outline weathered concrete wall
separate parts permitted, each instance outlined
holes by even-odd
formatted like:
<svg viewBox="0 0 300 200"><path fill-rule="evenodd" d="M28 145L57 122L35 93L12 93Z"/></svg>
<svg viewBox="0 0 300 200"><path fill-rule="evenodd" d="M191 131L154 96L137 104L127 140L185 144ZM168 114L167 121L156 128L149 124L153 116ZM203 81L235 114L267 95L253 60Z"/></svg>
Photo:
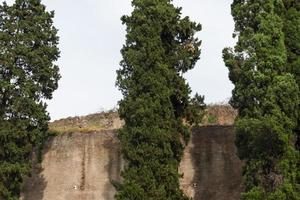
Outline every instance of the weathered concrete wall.
<svg viewBox="0 0 300 200"><path fill-rule="evenodd" d="M236 148L234 143L235 139L235 135L232 127L227 126L210 126L197 129L193 132L190 143L185 150L183 159L179 171L184 174L184 178L181 181L181 186L187 194L195 200L239 200L241 191L243 190L242 183L242 164L236 155Z"/></svg>
<svg viewBox="0 0 300 200"><path fill-rule="evenodd" d="M93 133L70 133L55 137L49 141L45 149L41 170L35 167L33 176L25 183L23 199L26 200L108 200L113 199L115 191L109 180L120 179L120 169L122 164L119 143L114 132L110 131L109 132Z"/></svg>
<svg viewBox="0 0 300 200"><path fill-rule="evenodd" d="M82 133L64 134L50 140L46 145L42 165L33 169L33 176L27 180L24 186L24 193L21 200L112 200L115 193L115 189L111 184L110 180L120 180L120 170L123 165L120 152L120 146L115 133L112 131L98 133ZM216 126L214 127L203 127L194 131L191 141L186 149L180 170L185 175L181 182L182 187L186 192L190 196L197 200L238 200L240 191L242 190L241 177L241 163L235 155L236 151L234 144L234 134L231 127L224 127Z"/></svg>

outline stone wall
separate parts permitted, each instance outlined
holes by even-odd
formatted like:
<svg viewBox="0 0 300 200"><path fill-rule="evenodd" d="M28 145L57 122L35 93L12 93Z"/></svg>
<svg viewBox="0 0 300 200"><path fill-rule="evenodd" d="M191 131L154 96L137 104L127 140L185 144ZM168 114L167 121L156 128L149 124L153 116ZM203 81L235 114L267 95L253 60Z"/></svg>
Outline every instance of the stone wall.
<svg viewBox="0 0 300 200"><path fill-rule="evenodd" d="M242 183L242 164L236 155L236 150L234 142L235 138L232 126L209 126L208 127L204 127L194 130L191 139L190 144L186 147L181 165L179 170L185 175L181 181L181 186L187 194L195 200L239 200L241 191L243 190Z"/></svg>
<svg viewBox="0 0 300 200"><path fill-rule="evenodd" d="M22 197L21 200L112 200L115 194L115 190L111 183L111 180L120 180L120 171L123 165L121 157L119 142L114 131L104 131L97 133L69 133L58 136L49 140L43 152L43 161L41 165L36 165L33 169L33 175L25 181ZM188 195L196 200L238 200L242 189L241 178L241 163L236 156L236 150L234 144L234 134L231 127L212 126L210 127L204 127L194 130L190 143L186 149L182 163L179 170L184 173L184 177L181 181L182 187Z"/></svg>
<svg viewBox="0 0 300 200"><path fill-rule="evenodd" d="M32 177L27 180L24 187L23 199L26 200L109 200L113 198L115 192L114 188L111 184L111 180L116 179L120 179L120 171L122 163L120 151L120 146L115 134L112 130L108 132L94 133L70 133L61 135L51 139L47 144L44 151L43 161L41 166L36 166Z"/></svg>

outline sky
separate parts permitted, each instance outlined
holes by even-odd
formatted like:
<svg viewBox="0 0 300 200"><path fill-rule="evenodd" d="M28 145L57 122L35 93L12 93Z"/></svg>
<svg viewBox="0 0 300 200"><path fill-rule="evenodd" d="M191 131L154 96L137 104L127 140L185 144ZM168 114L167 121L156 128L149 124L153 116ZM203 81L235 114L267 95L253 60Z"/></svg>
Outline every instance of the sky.
<svg viewBox="0 0 300 200"><path fill-rule="evenodd" d="M59 88L54 92L53 99L47 101L49 111L52 120L73 116L79 116L111 109L115 107L122 96L115 84L116 74L121 58L120 50L125 42L125 26L121 24L120 17L123 15L128 15L132 12L131 0L42 0L42 3L46 5L48 11L55 10L54 26L59 29L60 42L59 47L61 52L61 56L57 63L59 65L62 78L59 82ZM201 58L196 65L194 69L188 72L185 76L192 90L192 94L198 93L205 96L205 102L209 104L227 101L230 97L233 86L228 78L228 71L222 59L222 48L233 46L235 42L232 36L234 25L230 10L231 0L173 0L174 4L183 8L182 12L182 16L190 16L191 19L202 24L203 30L196 35L202 42L202 51ZM10 4L14 0L6 0Z"/></svg>

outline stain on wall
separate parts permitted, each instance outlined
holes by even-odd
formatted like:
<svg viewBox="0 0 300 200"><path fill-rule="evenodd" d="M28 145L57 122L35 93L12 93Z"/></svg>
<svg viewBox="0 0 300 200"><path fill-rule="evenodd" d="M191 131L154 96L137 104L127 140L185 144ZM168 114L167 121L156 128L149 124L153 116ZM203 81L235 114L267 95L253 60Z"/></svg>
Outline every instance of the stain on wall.
<svg viewBox="0 0 300 200"><path fill-rule="evenodd" d="M182 187L187 194L195 200L240 200L240 194L243 190L241 173L242 175L242 163L236 155L236 148L234 143L235 139L235 135L231 126L208 126L206 127L202 127L194 130L189 144L185 150L183 159L179 171L185 175L181 181Z"/></svg>
<svg viewBox="0 0 300 200"><path fill-rule="evenodd" d="M112 180L120 180L120 172L124 163L120 151L120 145L115 131L104 131L96 133L69 133L63 134L49 140L46 145L43 154L43 161L41 165L37 165L33 167L33 174L25 181L21 200L114 200L115 190L111 183ZM242 164L237 157L234 142L235 138L232 127L211 126L194 129L190 143L185 150L184 156L179 170L184 173L184 177L181 181L182 187L188 195L196 200L238 200L240 192L242 191L241 168Z"/></svg>
<svg viewBox="0 0 300 200"><path fill-rule="evenodd" d="M120 179L121 157L119 141L116 138L116 134L112 131L106 131L99 133L69 133L61 135L51 139L47 144L44 151L43 160L39 171L34 171L33 175L25 183L21 200L106 200L113 199L115 190L111 183L111 179Z"/></svg>

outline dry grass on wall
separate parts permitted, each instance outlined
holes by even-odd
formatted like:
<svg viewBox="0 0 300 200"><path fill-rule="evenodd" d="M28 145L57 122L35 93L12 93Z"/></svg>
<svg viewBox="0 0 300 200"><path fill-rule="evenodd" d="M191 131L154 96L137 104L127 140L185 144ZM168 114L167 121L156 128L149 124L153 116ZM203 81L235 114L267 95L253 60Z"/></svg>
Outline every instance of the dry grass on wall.
<svg viewBox="0 0 300 200"><path fill-rule="evenodd" d="M110 110L110 111L92 114L85 116L68 117L68 118L57 120L49 124L50 131L58 133L83 132L84 133L97 132L105 130L113 130L121 128L125 123L120 119L116 110ZM233 124L236 117L237 113L230 105L226 104L211 104L207 106L206 113L203 120L202 124L199 125L201 126L220 125L224 126Z"/></svg>

